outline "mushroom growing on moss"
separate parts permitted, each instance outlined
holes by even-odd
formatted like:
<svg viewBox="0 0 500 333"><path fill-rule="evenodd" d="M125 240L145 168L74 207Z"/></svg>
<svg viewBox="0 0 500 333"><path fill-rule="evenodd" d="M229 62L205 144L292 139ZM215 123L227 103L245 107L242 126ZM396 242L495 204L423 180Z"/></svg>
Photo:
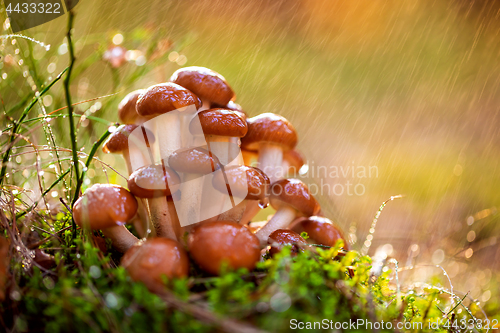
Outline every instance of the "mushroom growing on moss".
<svg viewBox="0 0 500 333"><path fill-rule="evenodd" d="M259 239L245 227L236 223L228 221L212 221L198 224L191 231L188 237L188 246L190 254L193 259L202 269L211 274L218 275L221 269L224 265L231 269L245 268L252 271L260 257Z"/></svg>
<svg viewBox="0 0 500 333"><path fill-rule="evenodd" d="M189 272L189 261L188 256L181 244L173 240L165 238L152 238L130 248L122 258L121 263L134 281L139 281L145 284L150 291L156 293L161 293L166 287L164 279L180 278L187 277Z"/></svg>
<svg viewBox="0 0 500 333"><path fill-rule="evenodd" d="M75 221L80 227L95 230L101 230L104 236L111 239L113 245L119 252L124 252L139 241L124 225L133 218L136 213L138 206L137 201L133 195L127 190L121 186L109 184L95 184L89 188L85 192L76 202L73 209L73 217Z"/></svg>
<svg viewBox="0 0 500 333"><path fill-rule="evenodd" d="M320 206L316 200L309 191L306 185L301 181L297 179L285 179L272 184L269 197L271 206L277 210L274 216L260 229L255 233L263 246L267 243L268 238L271 233L278 229L282 229L287 228L296 217L303 216L312 216L317 214L320 210Z"/></svg>

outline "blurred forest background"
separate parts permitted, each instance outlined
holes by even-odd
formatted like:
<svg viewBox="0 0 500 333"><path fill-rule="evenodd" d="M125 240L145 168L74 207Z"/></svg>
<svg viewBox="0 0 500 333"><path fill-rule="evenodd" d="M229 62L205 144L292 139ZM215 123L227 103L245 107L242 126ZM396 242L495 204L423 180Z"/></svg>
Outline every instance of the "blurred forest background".
<svg viewBox="0 0 500 333"><path fill-rule="evenodd" d="M74 32L77 63L72 84L73 102L116 93L112 96L79 105L75 111L112 122L117 121L116 105L129 91L167 80L173 71L183 66L206 66L224 75L237 94L237 101L251 117L264 112L280 113L291 121L299 133L299 148L308 160L310 171L318 166L359 167L377 166L378 177L365 178L304 174L304 179L315 184L364 184L365 192L362 196L324 193L319 199L327 216L336 220L346 232L350 230L357 241L353 248L361 249L374 215L381 203L392 195L403 194L404 198L390 203L379 219L370 254L381 251L400 260L400 266L425 263L442 264L461 288L482 301L487 301L500 278L496 271L500 261L498 208L500 202L500 2L492 0L465 1L451 0L280 0L214 1L195 0L109 1L81 0L77 7ZM68 65L66 35L67 15L22 33L51 46L50 51L21 39L15 46L9 39L0 39L0 93L5 109L13 108L34 84L46 84ZM109 125L89 118L79 121L79 145L87 151ZM87 184L107 181L125 184L122 178L95 165L89 172ZM102 56L115 43L129 51L127 62L112 67ZM49 98L43 98L47 113L65 105L62 83L57 83ZM52 124L59 146L69 147L66 120L57 118ZM18 64L19 55L29 55L37 69L30 68L31 83L21 75L27 63ZM118 157L99 153L99 158L121 171L125 168ZM21 166L33 164L33 156L25 155L15 161ZM24 186L36 190L35 179L24 176ZM39 130L38 144L46 145L44 133ZM165 58L148 70L140 71L161 57ZM440 271L430 267L421 277ZM9 33L2 12L3 34ZM2 128L8 126L7 117L1 116ZM476 273L464 277L468 270Z"/></svg>

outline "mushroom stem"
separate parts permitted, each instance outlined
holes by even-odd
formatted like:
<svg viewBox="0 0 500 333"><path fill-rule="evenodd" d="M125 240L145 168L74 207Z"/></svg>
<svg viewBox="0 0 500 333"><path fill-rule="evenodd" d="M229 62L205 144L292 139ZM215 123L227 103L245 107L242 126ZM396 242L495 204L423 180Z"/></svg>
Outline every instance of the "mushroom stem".
<svg viewBox="0 0 500 333"><path fill-rule="evenodd" d="M104 236L110 239L114 248L119 251L123 253L127 251L127 250L138 242L140 240L132 234L124 225L118 225L113 227L112 227L101 230Z"/></svg>
<svg viewBox="0 0 500 333"><path fill-rule="evenodd" d="M255 200L254 200L247 202L247 204L243 215L241 218L239 223L245 225L249 223L260 211L262 209L259 204L259 202Z"/></svg>
<svg viewBox="0 0 500 333"><path fill-rule="evenodd" d="M134 159L134 164L137 168L148 165L148 158L144 156L148 152L142 152L137 149L129 149L122 152L123 157L126 163L128 174L132 174L134 170L132 166L132 159ZM141 199L140 199L138 202L138 209L137 213L139 217L140 221L134 221L134 226L140 237L146 237L147 235L144 231L145 226L147 231L149 222L148 211Z"/></svg>
<svg viewBox="0 0 500 333"><path fill-rule="evenodd" d="M262 143L259 149L258 164L258 168L260 169L269 177L271 184L280 179L280 174L281 176L283 170L281 170L283 157L283 151L281 147L277 145L270 143Z"/></svg>
<svg viewBox="0 0 500 333"><path fill-rule="evenodd" d="M269 222L256 232L256 235L259 239L262 246L265 246L267 243L269 235L273 232L278 229L283 229L287 228L290 224L296 217L296 210L288 206L284 206L277 210L273 217L269 221Z"/></svg>
<svg viewBox="0 0 500 333"><path fill-rule="evenodd" d="M209 100L205 99L201 99L202 103L202 105L199 110L200 111L206 110L211 108L211 102Z"/></svg>
<svg viewBox="0 0 500 333"><path fill-rule="evenodd" d="M143 198L137 198L138 206L138 210L137 215L138 213L139 219L134 220L133 224L138 235L142 238L151 237L155 237L155 230L151 229L151 225L149 209L147 200Z"/></svg>
<svg viewBox="0 0 500 333"><path fill-rule="evenodd" d="M180 203L179 212L179 220L182 224L182 226L186 226L195 223L200 222L201 207L201 203L203 192L204 178L202 174L192 173L185 173L183 178L183 182L180 189L182 194L182 199Z"/></svg>
<svg viewBox="0 0 500 333"><path fill-rule="evenodd" d="M155 133L159 143L160 157L161 159L165 160L165 164L168 160L168 157L175 151L181 148L181 121L179 115L171 115L168 114L157 117L156 128Z"/></svg>
<svg viewBox="0 0 500 333"><path fill-rule="evenodd" d="M172 239L177 241L177 236L181 231L179 223L173 219L170 210L166 197L148 198L148 203L151 217L151 221L156 231L156 235L159 237L164 237Z"/></svg>
<svg viewBox="0 0 500 333"><path fill-rule="evenodd" d="M235 165L243 165L243 159L242 155L240 151L240 139L237 137L232 137L213 135L207 135L206 139L210 152L214 154L224 166Z"/></svg>
<svg viewBox="0 0 500 333"><path fill-rule="evenodd" d="M247 203L247 202L248 201L244 200L238 204L233 208L223 213L218 216L217 220L222 221L230 221L234 222L239 223L242 218L243 214L244 214Z"/></svg>

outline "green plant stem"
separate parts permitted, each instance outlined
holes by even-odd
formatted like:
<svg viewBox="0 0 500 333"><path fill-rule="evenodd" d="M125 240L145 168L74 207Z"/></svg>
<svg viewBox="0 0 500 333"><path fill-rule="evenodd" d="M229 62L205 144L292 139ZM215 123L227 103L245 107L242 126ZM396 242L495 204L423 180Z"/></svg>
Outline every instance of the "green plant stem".
<svg viewBox="0 0 500 333"><path fill-rule="evenodd" d="M7 167L7 163L10 157L12 147L17 133L22 123L29 113L29 112L37 102L45 93L51 89L54 84L62 78L62 75L70 68L66 68L48 85L39 93L39 95L34 97L30 104L26 107L18 120L14 122L8 144L8 147L3 157L2 162L2 167L0 173L0 185L2 185L5 177Z"/></svg>
<svg viewBox="0 0 500 333"><path fill-rule="evenodd" d="M73 67L75 62L74 49L71 36L71 32L73 24L74 14L72 11L68 11L68 17L67 40L69 52L69 62L68 71L64 81L65 94L68 111L70 131L70 136L72 153L73 161L73 167L75 172L76 180L76 185L74 194L73 199L71 203L72 208L78 197L81 185L81 181L79 169L78 155L78 151L75 130L75 126L73 114L73 108L71 100L70 87L71 75ZM73 221L74 226L76 226Z"/></svg>

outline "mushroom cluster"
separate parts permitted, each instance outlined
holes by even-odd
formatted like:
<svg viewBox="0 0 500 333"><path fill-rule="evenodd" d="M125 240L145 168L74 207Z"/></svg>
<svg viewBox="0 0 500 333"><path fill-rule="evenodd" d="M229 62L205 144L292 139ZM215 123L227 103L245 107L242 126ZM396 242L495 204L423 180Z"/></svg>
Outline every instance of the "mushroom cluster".
<svg viewBox="0 0 500 333"><path fill-rule="evenodd" d="M82 227L102 231L117 250L125 253L122 262L134 280L142 281L153 291L161 290L163 277L172 278L186 277L189 272L189 259L208 274L219 274L222 268L252 270L268 246L273 256L285 245L292 245L294 254L308 242L332 246L340 239L346 240L338 227L326 217L321 217L321 208L305 183L295 178L305 161L295 148L299 138L291 122L276 113L264 113L250 118L235 101L235 94L223 76L209 69L201 67L186 67L175 72L169 81L129 93L119 105L118 116L122 125L110 136L103 149L107 153L122 154L128 173L128 189L116 185L96 184L89 188L74 206L74 221ZM257 230L248 224L269 204L277 211ZM135 235L124 225L134 220ZM307 240L301 237L301 232L308 232Z"/></svg>

